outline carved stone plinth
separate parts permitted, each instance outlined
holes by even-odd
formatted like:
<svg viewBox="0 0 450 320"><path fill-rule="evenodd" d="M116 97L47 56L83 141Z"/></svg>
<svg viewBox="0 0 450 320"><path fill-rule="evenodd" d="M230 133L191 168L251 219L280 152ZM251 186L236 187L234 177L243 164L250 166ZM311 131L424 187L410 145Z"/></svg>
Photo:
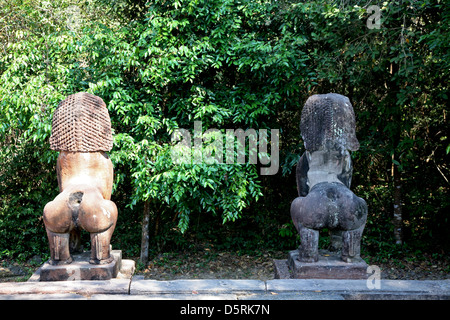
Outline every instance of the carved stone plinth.
<svg viewBox="0 0 450 320"><path fill-rule="evenodd" d="M91 252L84 252L79 254L75 254L72 256L73 262L69 264L52 265L48 262L44 263L40 269L40 274L39 281L63 281L86 280L109 280L117 277L122 261L122 254L121 250L112 250L110 255L114 258L111 263L103 264L89 264Z"/></svg>
<svg viewBox="0 0 450 320"><path fill-rule="evenodd" d="M360 258L356 261L350 263L342 261L339 254L328 252L321 252L321 253L317 262L302 262L298 260L298 250L289 251L288 259L284 260L274 260L275 279L367 279L367 271L368 265L364 260Z"/></svg>

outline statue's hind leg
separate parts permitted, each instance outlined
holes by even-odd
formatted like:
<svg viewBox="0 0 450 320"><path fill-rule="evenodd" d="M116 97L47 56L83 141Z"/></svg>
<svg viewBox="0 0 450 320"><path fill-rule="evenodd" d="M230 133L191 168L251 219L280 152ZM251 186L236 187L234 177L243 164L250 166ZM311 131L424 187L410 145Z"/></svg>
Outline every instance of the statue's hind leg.
<svg viewBox="0 0 450 320"><path fill-rule="evenodd" d="M305 227L304 220L315 223L314 219L312 220L309 216L309 212L304 210L304 202L306 198L302 197L298 197L292 202L290 210L293 223L298 232L299 232L301 243L298 250L299 252L298 260L304 262L314 262L318 261L318 249L319 231L311 228Z"/></svg>
<svg viewBox="0 0 450 320"><path fill-rule="evenodd" d="M110 240L114 229L113 227L103 232L95 233L95 232L90 234L91 240L91 253L90 264L107 264L113 261L113 258L110 253Z"/></svg>
<svg viewBox="0 0 450 320"><path fill-rule="evenodd" d="M49 243L51 260L50 259L50 264L55 265L70 264L73 260L70 254L69 245L69 233L56 233L46 229Z"/></svg>
<svg viewBox="0 0 450 320"><path fill-rule="evenodd" d="M349 263L358 260L360 257L360 246L362 234L364 229L364 225L363 225L357 229L348 231L344 231L342 235L342 247L341 256L342 260Z"/></svg>
<svg viewBox="0 0 450 320"><path fill-rule="evenodd" d="M44 208L43 216L49 243L51 259L50 263L54 265L63 264L68 264L72 262L72 259L70 253L69 240L71 231L74 227L72 216L72 210L67 205L69 194L62 192L54 200L46 204Z"/></svg>
<svg viewBox="0 0 450 320"><path fill-rule="evenodd" d="M318 252L319 232L320 231L304 227L301 225L299 225L299 230L301 243L299 247L299 253L298 260L304 262L318 262Z"/></svg>
<svg viewBox="0 0 450 320"><path fill-rule="evenodd" d="M368 211L366 202L349 191L351 193L351 197L349 201L352 204L350 212L344 221L343 226L345 231L342 234L342 246L341 257L343 261L348 262L352 262L358 260L360 257L360 247L362 235L365 225L367 218L367 211Z"/></svg>

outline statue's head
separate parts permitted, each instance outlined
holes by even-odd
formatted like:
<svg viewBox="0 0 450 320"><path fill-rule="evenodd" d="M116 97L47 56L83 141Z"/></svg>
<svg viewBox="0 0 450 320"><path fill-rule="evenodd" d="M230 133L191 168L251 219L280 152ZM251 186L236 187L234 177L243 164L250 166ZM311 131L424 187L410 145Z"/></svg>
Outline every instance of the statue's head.
<svg viewBox="0 0 450 320"><path fill-rule="evenodd" d="M359 144L355 132L355 117L353 108L348 98L342 95L334 93L320 94L314 95L308 98L302 110L300 128L306 151L313 152L321 150L328 151L337 151L341 152L358 150Z"/></svg>
<svg viewBox="0 0 450 320"><path fill-rule="evenodd" d="M69 96L59 104L53 115L52 126L52 133L50 139L50 149L59 151L84 152L111 151L113 143L110 118L105 102L99 97L86 92L81 92Z"/></svg>

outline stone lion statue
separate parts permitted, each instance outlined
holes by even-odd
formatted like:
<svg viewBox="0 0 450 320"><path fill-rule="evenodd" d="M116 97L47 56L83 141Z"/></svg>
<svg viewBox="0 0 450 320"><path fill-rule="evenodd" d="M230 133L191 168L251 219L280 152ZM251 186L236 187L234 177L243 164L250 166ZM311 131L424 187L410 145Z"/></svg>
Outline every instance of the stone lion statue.
<svg viewBox="0 0 450 320"><path fill-rule="evenodd" d="M350 152L358 150L359 144L355 134L355 116L351 103L347 97L334 93L314 95L308 98L302 111L300 128L306 151L301 157L297 165L296 175L298 192L299 196L291 204L291 216L294 224L300 235L301 242L298 259L303 262L318 262L318 250L319 230L326 228L331 230L331 241L332 249L340 249L342 260L348 262L359 259L361 238L367 218L367 206L365 201L354 194L350 189L352 173L352 166Z"/></svg>
<svg viewBox="0 0 450 320"><path fill-rule="evenodd" d="M81 92L69 96L59 104L53 115L50 148L60 152L57 160L56 169L60 194L52 201L46 204L43 213L43 217L48 237L51 256L51 263L55 265L72 263L71 253L83 251L80 241L80 230L84 229L90 233L91 241L91 253L90 264L103 264L110 263L113 259L110 253L110 240L116 224L118 213L116 205L110 200L113 182L113 166L107 152L111 150L113 141L112 136L110 118L105 104L101 98L88 93Z"/></svg>

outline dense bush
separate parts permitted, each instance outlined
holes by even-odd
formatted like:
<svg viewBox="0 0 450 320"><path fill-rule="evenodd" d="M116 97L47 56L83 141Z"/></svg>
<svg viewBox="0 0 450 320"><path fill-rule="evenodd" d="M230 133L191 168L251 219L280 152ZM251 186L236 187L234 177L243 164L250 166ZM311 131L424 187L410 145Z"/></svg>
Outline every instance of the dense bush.
<svg viewBox="0 0 450 320"><path fill-rule="evenodd" d="M367 28L368 13L359 1L211 1L195 0L173 1L81 1L74 5L69 1L0 1L0 51L0 158L0 254L27 256L48 251L41 217L42 207L58 193L54 169L57 153L48 149L52 114L58 103L68 95L80 91L87 91L102 97L108 106L114 131L114 147L111 154L115 170L113 199L120 209L119 219L112 243L130 255L139 254L142 215L150 215L151 250L191 248L198 240L229 250L274 248L283 250L297 246L297 237L290 220L289 205L296 195L294 168L303 149L298 127L302 105L314 93L337 92L348 96L354 105L361 149L353 154L354 166L353 190L368 201L370 214L363 240L366 254L375 254L403 240L410 246L440 250L448 249L448 156L449 150L447 118L449 62L449 9L440 1L389 1L382 4L380 29ZM202 121L203 133L208 129L280 129L280 171L274 176L259 176L259 165L213 164L173 164L171 157L171 134L178 128L193 130L195 120Z"/></svg>

